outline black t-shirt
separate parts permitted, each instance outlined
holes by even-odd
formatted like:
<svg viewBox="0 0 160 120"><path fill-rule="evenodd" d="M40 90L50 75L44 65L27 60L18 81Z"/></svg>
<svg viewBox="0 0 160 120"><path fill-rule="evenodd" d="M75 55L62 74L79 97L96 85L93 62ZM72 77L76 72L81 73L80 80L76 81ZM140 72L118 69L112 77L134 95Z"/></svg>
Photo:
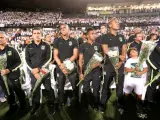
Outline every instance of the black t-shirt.
<svg viewBox="0 0 160 120"><path fill-rule="evenodd" d="M134 41L135 35L131 35L133 36L130 36L127 42L128 43L130 43Z"/></svg>
<svg viewBox="0 0 160 120"><path fill-rule="evenodd" d="M78 39L78 43L79 45L83 43L83 38L81 37L79 38Z"/></svg>
<svg viewBox="0 0 160 120"><path fill-rule="evenodd" d="M95 52L97 51L98 53L102 53L102 48L100 44L95 42L91 45L91 44L87 42L82 44L81 44L79 48L79 53L82 54L83 54L84 60L84 66L83 67L85 68L89 61L92 57Z"/></svg>
<svg viewBox="0 0 160 120"><path fill-rule="evenodd" d="M142 44L142 42L138 43L134 41L130 44L129 48L136 48L138 50L138 54L140 52Z"/></svg>
<svg viewBox="0 0 160 120"><path fill-rule="evenodd" d="M123 35L119 34L116 35L116 36L110 33L107 34L102 36L101 41L102 46L104 44L108 45L108 48L113 47L118 47L119 49L119 53L121 56L122 52L122 48L125 43L126 45L125 40L125 39ZM106 64L110 63L109 57L107 55L106 60Z"/></svg>
<svg viewBox="0 0 160 120"><path fill-rule="evenodd" d="M63 38L59 38L55 40L54 43L54 49L58 49L59 55L59 57L62 63L65 59L72 57L71 56L73 55L73 52L74 48L78 48L78 45L76 40L71 38L67 40L64 40Z"/></svg>
<svg viewBox="0 0 160 120"><path fill-rule="evenodd" d="M157 45L149 57L150 60L153 65L159 70L160 70L160 40L159 42L158 40Z"/></svg>

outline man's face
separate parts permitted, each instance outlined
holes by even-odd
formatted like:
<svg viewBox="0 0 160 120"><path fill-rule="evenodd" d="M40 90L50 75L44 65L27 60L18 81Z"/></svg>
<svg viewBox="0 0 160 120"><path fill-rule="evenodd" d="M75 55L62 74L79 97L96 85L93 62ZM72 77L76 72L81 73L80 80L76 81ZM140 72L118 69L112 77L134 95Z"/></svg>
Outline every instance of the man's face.
<svg viewBox="0 0 160 120"><path fill-rule="evenodd" d="M69 27L66 25L61 25L60 30L62 35L65 36L69 34Z"/></svg>
<svg viewBox="0 0 160 120"><path fill-rule="evenodd" d="M115 30L119 30L120 29L120 25L118 20L116 19L114 20L112 20L109 25L110 27L111 28Z"/></svg>
<svg viewBox="0 0 160 120"><path fill-rule="evenodd" d="M136 40L141 41L142 41L143 37L142 34L137 34L136 36Z"/></svg>
<svg viewBox="0 0 160 120"><path fill-rule="evenodd" d="M94 30L93 30L89 32L87 36L89 40L94 41L95 41L96 37L96 34Z"/></svg>
<svg viewBox="0 0 160 120"><path fill-rule="evenodd" d="M46 39L47 42L51 42L51 36L50 35L46 35L45 39Z"/></svg>
<svg viewBox="0 0 160 120"><path fill-rule="evenodd" d="M42 37L41 31L39 30L33 30L32 37L34 41L40 41Z"/></svg>
<svg viewBox="0 0 160 120"><path fill-rule="evenodd" d="M83 35L83 32L80 32L80 37L83 37L84 33Z"/></svg>
<svg viewBox="0 0 160 120"><path fill-rule="evenodd" d="M70 35L71 38L76 38L76 35L73 31Z"/></svg>
<svg viewBox="0 0 160 120"><path fill-rule="evenodd" d="M105 26L101 26L100 31L102 34L105 34L107 30Z"/></svg>
<svg viewBox="0 0 160 120"><path fill-rule="evenodd" d="M152 37L154 41L155 40L157 39L157 35L155 35Z"/></svg>
<svg viewBox="0 0 160 120"><path fill-rule="evenodd" d="M0 34L0 45L5 45L7 42L7 40L4 34Z"/></svg>
<svg viewBox="0 0 160 120"><path fill-rule="evenodd" d="M53 32L53 37L56 37L57 35L57 33L55 32Z"/></svg>

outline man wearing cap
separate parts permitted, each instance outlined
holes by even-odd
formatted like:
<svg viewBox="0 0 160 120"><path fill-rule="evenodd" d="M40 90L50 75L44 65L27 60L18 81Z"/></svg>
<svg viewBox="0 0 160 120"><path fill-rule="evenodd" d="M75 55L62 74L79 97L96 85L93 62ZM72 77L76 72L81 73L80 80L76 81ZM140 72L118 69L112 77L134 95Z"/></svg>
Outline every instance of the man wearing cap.
<svg viewBox="0 0 160 120"><path fill-rule="evenodd" d="M102 91L101 102L100 111L103 112L104 112L106 108L106 104L109 98L111 93L109 87L112 81L116 74L113 66L109 59L108 55L108 51L110 47L118 47L119 51L120 58L120 62L116 64L118 71L118 84L116 85L116 89L118 100L118 107L121 108L122 104L123 89L124 75L124 63L126 59L126 46L124 36L117 33L118 29L119 31L120 26L118 21L117 18L113 18L109 21L108 25L109 29L109 33L103 36L101 42L104 54L106 55L106 58L104 68L104 81Z"/></svg>

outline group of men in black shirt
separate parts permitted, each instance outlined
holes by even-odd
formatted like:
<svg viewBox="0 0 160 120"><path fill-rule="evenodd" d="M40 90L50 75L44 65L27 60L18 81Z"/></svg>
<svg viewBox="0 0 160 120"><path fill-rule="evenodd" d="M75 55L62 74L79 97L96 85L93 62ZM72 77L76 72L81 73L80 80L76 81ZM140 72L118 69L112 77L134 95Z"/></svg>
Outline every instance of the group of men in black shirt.
<svg viewBox="0 0 160 120"><path fill-rule="evenodd" d="M63 108L64 102L64 89L66 78L70 81L72 87L73 99L77 105L79 102L79 95L78 97L79 88L76 86L79 80L79 78L83 80L83 93L84 97L82 98L84 102L83 107L87 113L89 104L95 111L99 110L103 113L106 109L106 104L111 94L110 90L110 86L113 80L116 76L115 70L109 58L108 53L110 47L118 47L119 53L119 62L115 65L118 70L118 83L116 84L117 102L119 110L123 110L124 106L123 86L124 82L124 64L126 60L127 52L127 45L124 36L117 33L120 28L120 24L116 18L111 18L108 24L109 31L107 34L106 32L98 38L98 42L96 42L96 34L94 29L92 28L87 29L86 35L87 41L83 42L79 46L76 40L70 37L70 31L69 26L65 24L61 24L60 27L61 37L55 40L52 49L51 48L50 41L46 42L42 41L42 34L41 30L37 28L33 29L32 34L33 42L25 47L25 61L30 72L32 88L34 88L37 81L41 79L40 72L45 73L43 68L47 68L49 64L54 60L56 64L56 80L58 83L58 97L59 109ZM9 86L10 94L8 97L9 110L7 114L14 114L18 108L15 99L14 92L16 93L20 102L20 106L19 113L26 108L25 95L21 89L19 80L20 74L19 68L21 63L20 57L18 53L15 49L10 47L6 44L7 40L4 33L0 33L0 56L5 55L7 59L7 66L5 70L1 70L1 82L4 89L6 91L2 76L7 75L7 81ZM48 75L43 82L47 92L48 104L50 114L55 114L55 100L54 91L51 86L50 75ZM95 52L102 54L105 58L103 62L103 68L101 70L102 64L96 64L92 66L93 70L86 76L84 76L84 72L87 64L92 57ZM159 44L158 44L148 60L148 64L155 73L155 74L159 72L160 68L160 64L157 58L159 58L160 56ZM36 114L40 108L41 90L40 84L34 94L32 99L33 107L31 114L32 116ZM141 33L135 33L134 41L129 44L128 47L135 47L139 52L141 48ZM150 103L154 102L153 96L157 85L159 84L159 79L150 86L147 91L148 93L148 98ZM77 63L78 69L75 69L70 75L63 62L63 61L67 59L71 62ZM102 93L100 90L102 78L101 75L104 75L104 81L102 87ZM92 80L92 87L89 85ZM107 26L102 26L102 30ZM47 35L48 39L51 36ZM92 95L93 100L90 99Z"/></svg>

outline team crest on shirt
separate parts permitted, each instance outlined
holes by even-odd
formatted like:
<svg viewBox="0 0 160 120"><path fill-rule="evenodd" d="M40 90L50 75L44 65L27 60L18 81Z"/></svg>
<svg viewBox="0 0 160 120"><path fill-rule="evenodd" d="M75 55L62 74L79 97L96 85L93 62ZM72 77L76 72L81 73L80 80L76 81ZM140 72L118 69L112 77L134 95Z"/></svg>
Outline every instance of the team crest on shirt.
<svg viewBox="0 0 160 120"><path fill-rule="evenodd" d="M97 46L94 46L94 50L97 51L98 50Z"/></svg>
<svg viewBox="0 0 160 120"><path fill-rule="evenodd" d="M122 37L119 37L119 41L122 42L123 42L123 41Z"/></svg>
<svg viewBox="0 0 160 120"><path fill-rule="evenodd" d="M45 50L45 46L43 44L41 47L42 50Z"/></svg>
<svg viewBox="0 0 160 120"><path fill-rule="evenodd" d="M8 51L8 56L11 56L12 54L12 52L10 51Z"/></svg>
<svg viewBox="0 0 160 120"><path fill-rule="evenodd" d="M70 40L69 45L70 46L72 46L72 42Z"/></svg>

